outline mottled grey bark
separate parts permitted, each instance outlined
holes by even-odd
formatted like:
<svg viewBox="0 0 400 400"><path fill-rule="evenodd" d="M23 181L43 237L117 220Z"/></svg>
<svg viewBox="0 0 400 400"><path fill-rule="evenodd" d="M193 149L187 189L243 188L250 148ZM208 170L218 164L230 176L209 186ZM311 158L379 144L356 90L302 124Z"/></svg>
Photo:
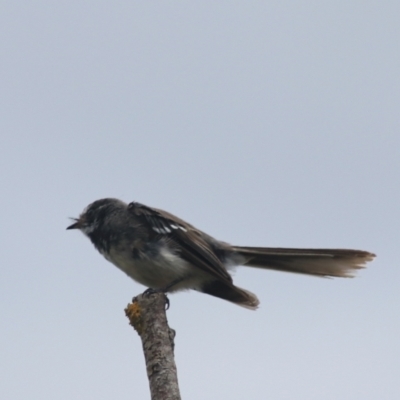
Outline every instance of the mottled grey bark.
<svg viewBox="0 0 400 400"><path fill-rule="evenodd" d="M165 311L166 299L164 293L156 293L154 294L142 294L134 298L131 304L128 304L125 312L130 321L130 323L138 333L141 339L144 353L152 400L181 400L178 386L177 373L174 357L174 343L175 331L169 328Z"/></svg>

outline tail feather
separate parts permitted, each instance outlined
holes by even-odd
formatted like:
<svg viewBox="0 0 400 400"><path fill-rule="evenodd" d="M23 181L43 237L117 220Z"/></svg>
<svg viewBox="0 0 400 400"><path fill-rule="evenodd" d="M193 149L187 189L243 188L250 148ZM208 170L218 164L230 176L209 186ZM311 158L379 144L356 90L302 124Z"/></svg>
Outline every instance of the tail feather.
<svg viewBox="0 0 400 400"><path fill-rule="evenodd" d="M300 249L245 247L237 246L233 249L245 260L243 265L254 267L319 276L328 277L353 277L358 269L364 268L365 264L374 258L375 254L359 250L333 249Z"/></svg>
<svg viewBox="0 0 400 400"><path fill-rule="evenodd" d="M252 310L256 310L259 305L259 301L256 295L244 289L240 288L236 286L231 283L219 280L215 280L204 285L201 289L202 292L211 295L231 302L238 305Z"/></svg>

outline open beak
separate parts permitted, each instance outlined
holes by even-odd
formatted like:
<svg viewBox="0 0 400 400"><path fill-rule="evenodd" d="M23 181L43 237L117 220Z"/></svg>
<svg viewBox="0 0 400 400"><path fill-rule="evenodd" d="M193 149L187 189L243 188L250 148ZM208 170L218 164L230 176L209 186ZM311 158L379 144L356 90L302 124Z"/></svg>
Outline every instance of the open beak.
<svg viewBox="0 0 400 400"><path fill-rule="evenodd" d="M67 230L74 229L79 229L80 227L80 221L78 219L74 219L75 221L74 223L66 228Z"/></svg>

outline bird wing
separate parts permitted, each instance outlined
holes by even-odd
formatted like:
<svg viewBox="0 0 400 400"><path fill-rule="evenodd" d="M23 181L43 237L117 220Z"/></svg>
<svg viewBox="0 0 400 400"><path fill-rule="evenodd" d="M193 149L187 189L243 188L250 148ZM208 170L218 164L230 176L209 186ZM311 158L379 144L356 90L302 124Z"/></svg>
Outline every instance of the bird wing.
<svg viewBox="0 0 400 400"><path fill-rule="evenodd" d="M174 248L178 250L180 256L194 266L199 268L220 280L231 283L232 279L206 239L203 236L202 232L198 230L191 225L177 217L165 211L152 208L136 202L133 202L128 205L128 210L133 213L136 217L152 229L157 236L161 235L167 239L169 243L172 243Z"/></svg>

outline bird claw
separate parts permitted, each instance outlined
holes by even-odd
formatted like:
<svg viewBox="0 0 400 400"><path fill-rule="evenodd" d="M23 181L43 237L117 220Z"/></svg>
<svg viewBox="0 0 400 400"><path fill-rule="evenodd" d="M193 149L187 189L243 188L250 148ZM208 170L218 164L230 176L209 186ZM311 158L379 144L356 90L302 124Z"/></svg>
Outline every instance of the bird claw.
<svg viewBox="0 0 400 400"><path fill-rule="evenodd" d="M143 293L144 296L150 296L150 295L162 292L163 291L159 289L147 288Z"/></svg>
<svg viewBox="0 0 400 400"><path fill-rule="evenodd" d="M169 310L170 306L170 301L168 297L166 297L168 296L164 294L165 296L165 309L166 311Z"/></svg>
<svg viewBox="0 0 400 400"><path fill-rule="evenodd" d="M144 296L149 296L153 294L162 293L164 294L165 302L165 310L168 310L170 307L170 301L165 292L163 289L159 289L147 288L143 293Z"/></svg>

